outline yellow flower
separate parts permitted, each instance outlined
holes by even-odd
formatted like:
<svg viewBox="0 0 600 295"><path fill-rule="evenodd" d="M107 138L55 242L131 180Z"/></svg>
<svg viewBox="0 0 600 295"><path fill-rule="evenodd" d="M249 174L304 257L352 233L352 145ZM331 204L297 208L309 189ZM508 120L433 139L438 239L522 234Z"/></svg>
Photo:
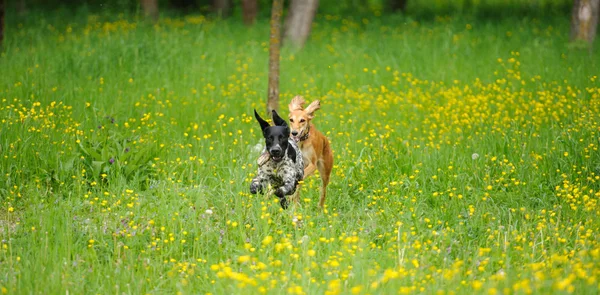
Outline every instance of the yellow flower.
<svg viewBox="0 0 600 295"><path fill-rule="evenodd" d="M472 283L472 286L474 290L478 290L482 287L483 283L482 282L478 280L474 280Z"/></svg>
<svg viewBox="0 0 600 295"><path fill-rule="evenodd" d="M238 257L238 262L241 263L245 263L251 260L251 257L247 255L242 256Z"/></svg>
<svg viewBox="0 0 600 295"><path fill-rule="evenodd" d="M417 259L413 259L411 262L415 268L418 268L419 266L419 261Z"/></svg>
<svg viewBox="0 0 600 295"><path fill-rule="evenodd" d="M271 236L267 236L263 239L262 244L265 246L271 244L273 240L273 237Z"/></svg>
<svg viewBox="0 0 600 295"><path fill-rule="evenodd" d="M350 291L351 291L351 294L361 294L359 293L363 290L363 286L361 285L357 285L359 286L352 287Z"/></svg>

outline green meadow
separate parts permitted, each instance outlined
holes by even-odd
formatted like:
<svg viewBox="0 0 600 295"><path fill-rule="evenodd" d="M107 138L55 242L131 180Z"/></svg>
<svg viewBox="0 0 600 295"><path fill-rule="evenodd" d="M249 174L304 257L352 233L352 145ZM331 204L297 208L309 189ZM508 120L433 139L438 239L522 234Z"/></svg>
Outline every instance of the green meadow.
<svg viewBox="0 0 600 295"><path fill-rule="evenodd" d="M87 10L30 11L25 17L9 16L0 62L0 294L564 294L597 294L600 284L600 92L598 50L577 49L569 44L569 13L502 13L502 17L423 9L421 15L391 15L373 8L354 15L323 11L316 17L309 41L303 49L281 48L280 114L287 118L289 100L300 93L309 101L320 99L322 105L313 122L331 141L335 161L325 209L318 209L320 177L306 178L299 203L283 211L276 199L248 193L263 142L253 108L266 117L269 17L260 18L254 26L246 28L238 17L221 20L210 16L164 14L155 26L133 14Z"/></svg>

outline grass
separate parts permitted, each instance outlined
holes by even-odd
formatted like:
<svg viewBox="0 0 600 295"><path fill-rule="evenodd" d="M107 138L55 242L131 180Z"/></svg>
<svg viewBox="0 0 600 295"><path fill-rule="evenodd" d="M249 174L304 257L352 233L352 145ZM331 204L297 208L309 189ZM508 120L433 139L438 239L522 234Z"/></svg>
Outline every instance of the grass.
<svg viewBox="0 0 600 295"><path fill-rule="evenodd" d="M600 186L598 53L569 49L567 17L515 18L491 21L474 17L440 16L424 21L395 16L348 17L324 14L319 16L305 50L282 49L281 112L287 115L286 104L297 93L323 102L314 122L330 139L336 160L325 211L317 208L319 180L315 176L306 181L301 204L283 212L275 200L249 194L249 182L256 170L257 145L262 143L252 109L264 112L267 80L268 24L264 19L250 29L235 20L221 21L195 16L164 18L155 27L127 16L33 12L19 24L13 19L0 61L0 175L0 292L13 294L114 293L387 294L391 293L480 294L594 294L600 286L599 206Z"/></svg>

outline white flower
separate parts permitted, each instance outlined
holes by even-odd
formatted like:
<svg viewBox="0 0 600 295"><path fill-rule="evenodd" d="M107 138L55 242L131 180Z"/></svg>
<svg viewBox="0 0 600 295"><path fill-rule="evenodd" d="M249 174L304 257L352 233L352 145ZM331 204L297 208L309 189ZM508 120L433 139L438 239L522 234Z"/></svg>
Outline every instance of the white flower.
<svg viewBox="0 0 600 295"><path fill-rule="evenodd" d="M204 212L209 215L213 214L213 211L210 209L208 209Z"/></svg>
<svg viewBox="0 0 600 295"><path fill-rule="evenodd" d="M479 154L475 153L473 153L471 157L472 157L472 160L475 160L479 158Z"/></svg>
<svg viewBox="0 0 600 295"><path fill-rule="evenodd" d="M311 238L307 235L304 235L301 240L303 244L304 243L307 243L310 239Z"/></svg>

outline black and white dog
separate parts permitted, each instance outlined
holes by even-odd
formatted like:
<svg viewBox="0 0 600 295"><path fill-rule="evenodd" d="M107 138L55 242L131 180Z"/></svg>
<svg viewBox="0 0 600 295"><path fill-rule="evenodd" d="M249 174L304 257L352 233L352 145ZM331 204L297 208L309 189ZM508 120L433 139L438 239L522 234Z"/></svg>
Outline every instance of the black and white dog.
<svg viewBox="0 0 600 295"><path fill-rule="evenodd" d="M287 209L287 204L286 195L290 195L295 192L298 182L302 180L304 175L304 165L302 155L296 143L290 137L290 130L286 122L273 110L272 114L275 126L270 126L268 122L261 118L254 109L255 116L260 124L266 143L266 151L258 161L258 171L257 175L252 181L250 188L251 194L261 193L267 190L269 187L275 190L274 194L279 198L282 208Z"/></svg>

